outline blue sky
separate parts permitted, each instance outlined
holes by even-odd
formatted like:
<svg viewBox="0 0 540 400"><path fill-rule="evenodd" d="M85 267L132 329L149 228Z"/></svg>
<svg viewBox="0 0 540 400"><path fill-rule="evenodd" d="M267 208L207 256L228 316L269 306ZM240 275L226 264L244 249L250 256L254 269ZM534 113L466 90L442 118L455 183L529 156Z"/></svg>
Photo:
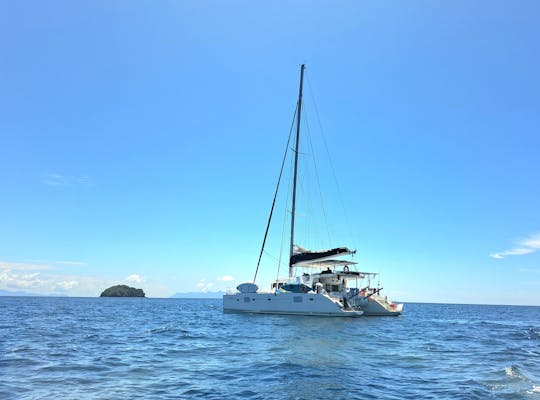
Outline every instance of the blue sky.
<svg viewBox="0 0 540 400"><path fill-rule="evenodd" d="M0 9L0 290L93 297L110 284L125 283L144 288L149 296L164 297L177 292L221 290L252 278L297 95L299 64L307 63L306 117L316 145L317 109L340 188L321 182L334 243L359 249L355 259L362 269L380 272L382 284L391 297L405 301L524 304L540 305L540 135L540 27L538 2L466 1L433 2L323 1L276 2L160 1L2 1ZM276 275L275 260L265 258L261 272L261 287ZM268 252L275 255L281 236L281 220L272 229ZM322 181L332 177L331 169L323 163L318 166Z"/></svg>

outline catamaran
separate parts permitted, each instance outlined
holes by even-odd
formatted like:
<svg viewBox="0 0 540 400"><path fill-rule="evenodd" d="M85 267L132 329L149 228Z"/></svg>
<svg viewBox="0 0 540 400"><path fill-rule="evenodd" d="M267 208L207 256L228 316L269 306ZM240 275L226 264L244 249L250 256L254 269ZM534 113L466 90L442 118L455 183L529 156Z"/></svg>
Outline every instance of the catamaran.
<svg viewBox="0 0 540 400"><path fill-rule="evenodd" d="M293 148L294 156L294 169L292 187L292 201L290 231L289 278L277 279L272 283L269 291L260 291L258 285L255 283L266 241L287 153L285 153L271 210L253 282L238 284L236 292L223 295L223 307L224 311L270 314L282 314L351 317L359 317L365 315L398 315L402 313L403 304L395 304L380 294L382 289L378 284L375 288L371 283L376 274L356 270L356 262L341 258L354 255L356 251L343 247L312 251L295 244L295 229L298 163L304 75L306 65L302 64L300 70L300 85L296 113L296 135ZM296 270L311 271L294 276Z"/></svg>

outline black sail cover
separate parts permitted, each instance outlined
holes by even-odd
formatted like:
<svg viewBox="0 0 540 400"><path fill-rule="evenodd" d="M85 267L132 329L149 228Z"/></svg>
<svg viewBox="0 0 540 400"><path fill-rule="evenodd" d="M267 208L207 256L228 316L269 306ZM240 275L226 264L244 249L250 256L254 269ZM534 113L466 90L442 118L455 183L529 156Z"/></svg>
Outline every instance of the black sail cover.
<svg viewBox="0 0 540 400"><path fill-rule="evenodd" d="M339 247L333 249L317 251L311 251L303 249L293 255L290 259L290 265L300 264L305 263L310 263L314 261L319 261L338 256L354 254L357 251L352 251L346 247Z"/></svg>

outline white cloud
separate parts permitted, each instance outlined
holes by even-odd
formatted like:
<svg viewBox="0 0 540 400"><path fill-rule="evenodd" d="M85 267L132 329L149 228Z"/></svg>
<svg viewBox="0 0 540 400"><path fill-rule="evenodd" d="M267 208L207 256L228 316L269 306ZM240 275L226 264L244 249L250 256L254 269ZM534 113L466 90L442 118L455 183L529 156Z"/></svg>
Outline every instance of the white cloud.
<svg viewBox="0 0 540 400"><path fill-rule="evenodd" d="M55 261L54 264L62 265L66 265L79 266L86 265L86 263L77 261Z"/></svg>
<svg viewBox="0 0 540 400"><path fill-rule="evenodd" d="M56 285L55 289L65 290L69 290L79 285L79 282L74 280L69 280L71 281L61 281L56 283Z"/></svg>
<svg viewBox="0 0 540 400"><path fill-rule="evenodd" d="M53 173L47 173L49 174L45 174L45 175L42 182L47 185L52 186L62 186L66 185L67 182L65 177L59 174Z"/></svg>
<svg viewBox="0 0 540 400"><path fill-rule="evenodd" d="M497 259L502 259L507 256L524 255L533 253L540 249L540 233L535 233L524 239L518 242L519 247L507 250L500 252L490 254L490 257Z"/></svg>
<svg viewBox="0 0 540 400"><path fill-rule="evenodd" d="M218 278L217 279L217 280L222 281L234 281L236 278L232 276L226 275Z"/></svg>
<svg viewBox="0 0 540 400"><path fill-rule="evenodd" d="M23 269L18 270L4 269L0 269L0 290L12 291L14 292L21 291L32 294L41 295L51 295L58 294L74 296L88 296L93 297L98 296L105 289L119 282L116 280L106 279L89 276L79 276L62 274L58 274L48 271L42 271L34 272ZM29 269L29 266L24 267Z"/></svg>
<svg viewBox="0 0 540 400"><path fill-rule="evenodd" d="M108 278L84 275L57 273L54 267L40 262L34 261L27 263L0 261L0 290L4 290L10 292L22 291L27 293L39 295L62 295L88 297L98 297L102 291L111 286L116 285L122 282L122 278ZM174 292L167 284L163 284L159 282L147 282L145 277L134 274L127 277L139 280L144 283L143 289L148 297L168 297Z"/></svg>
<svg viewBox="0 0 540 400"><path fill-rule="evenodd" d="M215 285L211 282L207 282L205 278L203 278L197 283L196 287L202 292L207 292Z"/></svg>
<svg viewBox="0 0 540 400"><path fill-rule="evenodd" d="M507 256L516 255L523 255L532 253L536 251L535 249L527 248L516 248L514 249L508 250L500 253L496 253L490 254L491 257L497 259L501 259Z"/></svg>
<svg viewBox="0 0 540 400"><path fill-rule="evenodd" d="M26 290L34 288L39 288L43 282L40 276L40 273L23 273L13 272L10 270L6 269L4 270L0 270L0 288L12 289L19 290Z"/></svg>
<svg viewBox="0 0 540 400"><path fill-rule="evenodd" d="M104 289L117 283L109 280L88 276L78 276L55 273L53 267L49 265L35 262L26 263L14 262L0 262L0 289L14 292L21 291L32 294L43 295L66 294L76 296L98 296Z"/></svg>
<svg viewBox="0 0 540 400"><path fill-rule="evenodd" d="M537 233L530 236L521 242L523 245L536 250L540 249L540 233Z"/></svg>
<svg viewBox="0 0 540 400"><path fill-rule="evenodd" d="M90 177L84 175L78 176L69 176L63 175L56 173L48 173L43 176L42 182L49 186L72 186L76 185L85 186L91 186L92 182Z"/></svg>
<svg viewBox="0 0 540 400"><path fill-rule="evenodd" d="M145 282L145 278L144 278L137 274L132 274L125 278L126 281L134 283L141 283Z"/></svg>
<svg viewBox="0 0 540 400"><path fill-rule="evenodd" d="M25 271L30 270L34 271L39 270L47 270L54 269L49 265L45 264L36 262L25 263L15 262L6 262L0 261L0 270L21 271Z"/></svg>
<svg viewBox="0 0 540 400"><path fill-rule="evenodd" d="M63 260L51 262L33 260L26 262L12 262L0 261L0 270L4 270L7 269L15 271L30 270L52 270L56 268L52 265L58 265L81 266L86 265L86 262L76 261L69 261Z"/></svg>

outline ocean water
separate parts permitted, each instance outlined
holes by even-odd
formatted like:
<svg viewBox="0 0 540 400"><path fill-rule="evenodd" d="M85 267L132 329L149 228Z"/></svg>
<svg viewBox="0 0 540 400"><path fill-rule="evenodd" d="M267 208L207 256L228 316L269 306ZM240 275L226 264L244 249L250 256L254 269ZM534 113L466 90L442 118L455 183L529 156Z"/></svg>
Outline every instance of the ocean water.
<svg viewBox="0 0 540 400"><path fill-rule="evenodd" d="M223 314L221 300L11 297L0 297L0 399L259 399L540 399L540 307L425 304L406 304L405 315L398 317L365 317L360 319Z"/></svg>

